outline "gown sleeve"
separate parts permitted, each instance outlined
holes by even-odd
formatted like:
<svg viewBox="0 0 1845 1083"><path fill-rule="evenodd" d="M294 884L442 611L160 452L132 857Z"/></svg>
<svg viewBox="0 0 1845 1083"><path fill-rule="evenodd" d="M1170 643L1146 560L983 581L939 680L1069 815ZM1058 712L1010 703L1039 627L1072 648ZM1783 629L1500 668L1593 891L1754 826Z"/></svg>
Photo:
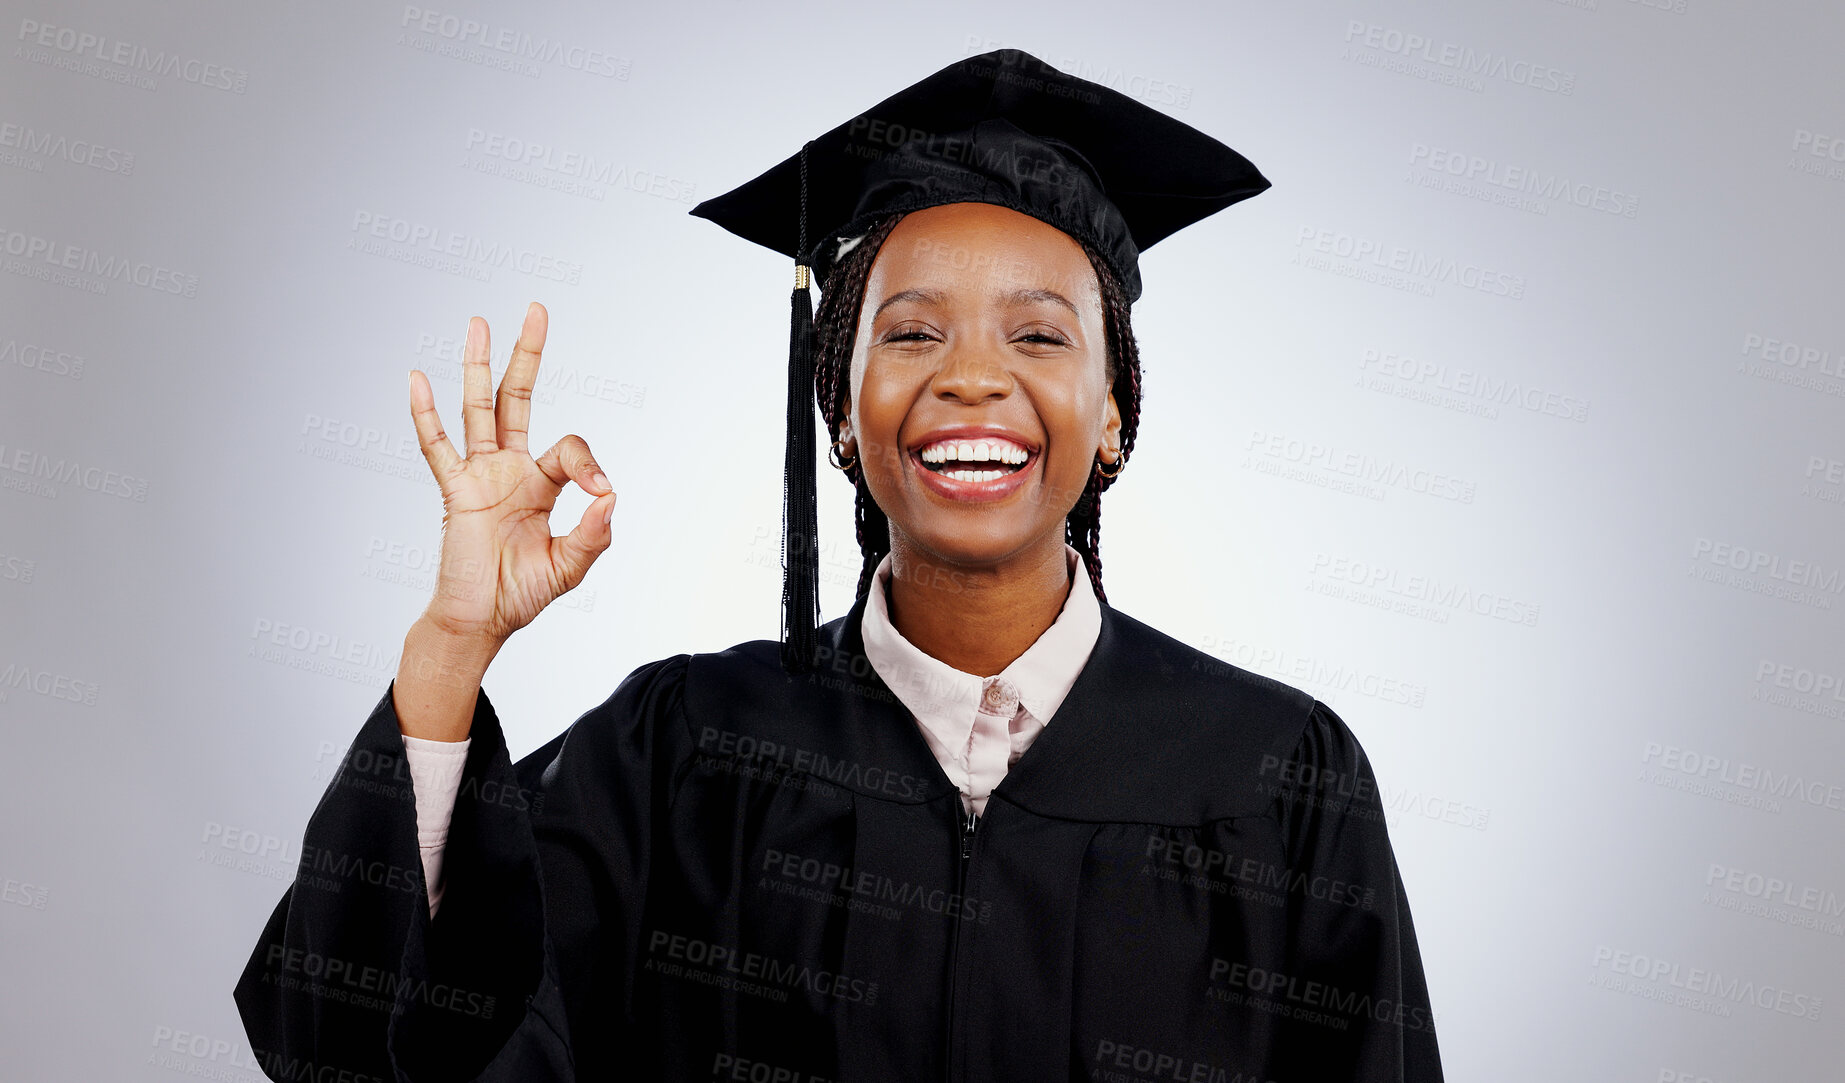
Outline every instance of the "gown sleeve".
<svg viewBox="0 0 1845 1083"><path fill-rule="evenodd" d="M1434 1021L1408 900L1387 832L1383 803L1371 764L1354 734L1330 708L1316 702L1291 760L1279 766L1279 807L1291 867L1304 890L1290 893L1288 970L1278 982L1295 1008L1289 1021L1302 1061L1295 1070L1299 1078L1374 1083L1440 1083L1442 1076Z"/></svg>
<svg viewBox="0 0 1845 1083"><path fill-rule="evenodd" d="M273 911L233 994L257 1060L272 1079L341 1078L355 1083L478 1080L489 1083L600 1078L604 1051L621 1043L634 1025L631 961L636 957L655 824L659 822L692 746L683 712L684 654L642 666L566 731L514 765L487 692L479 693L466 760L445 846L443 903L432 917L421 873L415 795L389 687L366 720L308 822L297 876Z"/></svg>

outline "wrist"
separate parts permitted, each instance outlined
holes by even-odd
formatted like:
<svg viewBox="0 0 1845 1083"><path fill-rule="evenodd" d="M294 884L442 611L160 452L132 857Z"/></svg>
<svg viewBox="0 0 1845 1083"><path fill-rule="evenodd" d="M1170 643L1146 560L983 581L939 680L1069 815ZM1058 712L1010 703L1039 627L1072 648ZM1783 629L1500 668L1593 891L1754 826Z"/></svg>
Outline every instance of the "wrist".
<svg viewBox="0 0 1845 1083"><path fill-rule="evenodd" d="M477 683L505 641L501 638L465 634L442 628L425 617L419 617L406 636L402 661L411 675L420 680L445 682L449 680Z"/></svg>

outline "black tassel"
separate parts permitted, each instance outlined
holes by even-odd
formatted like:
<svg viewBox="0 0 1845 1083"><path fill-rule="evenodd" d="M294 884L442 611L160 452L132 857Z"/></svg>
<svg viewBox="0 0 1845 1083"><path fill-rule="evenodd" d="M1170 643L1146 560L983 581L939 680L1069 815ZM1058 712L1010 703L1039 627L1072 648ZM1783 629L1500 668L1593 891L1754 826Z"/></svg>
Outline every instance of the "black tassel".
<svg viewBox="0 0 1845 1083"><path fill-rule="evenodd" d="M791 332L789 357L784 492L783 568L784 572L782 658L785 671L797 674L812 670L816 661L817 629L820 610L818 595L816 449L814 419L813 313L806 265L799 265L791 301Z"/></svg>

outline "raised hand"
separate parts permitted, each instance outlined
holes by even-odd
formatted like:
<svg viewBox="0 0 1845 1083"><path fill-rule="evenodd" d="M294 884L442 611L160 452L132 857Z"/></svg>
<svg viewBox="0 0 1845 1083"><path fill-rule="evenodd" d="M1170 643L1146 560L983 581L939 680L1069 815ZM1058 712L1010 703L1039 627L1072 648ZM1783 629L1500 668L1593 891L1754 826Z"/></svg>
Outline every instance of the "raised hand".
<svg viewBox="0 0 1845 1083"><path fill-rule="evenodd" d="M536 460L527 449L530 402L549 323L545 307L531 303L496 398L492 393L489 327L480 316L470 319L464 352L463 415L466 456L458 455L444 431L426 375L416 369L410 372L410 400L415 427L422 452L441 489L445 511L440 571L435 592L421 620L430 630L494 652L514 632L528 624L554 599L578 585L612 538L609 523L616 497L583 438L567 434ZM552 537L548 519L564 486L572 481L596 497L568 536Z"/></svg>

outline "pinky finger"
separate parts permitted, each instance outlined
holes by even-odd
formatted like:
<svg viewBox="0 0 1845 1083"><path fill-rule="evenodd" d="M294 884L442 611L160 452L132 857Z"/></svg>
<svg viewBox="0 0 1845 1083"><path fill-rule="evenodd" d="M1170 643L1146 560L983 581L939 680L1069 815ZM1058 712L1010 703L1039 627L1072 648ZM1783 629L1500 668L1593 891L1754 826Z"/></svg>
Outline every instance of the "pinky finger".
<svg viewBox="0 0 1845 1083"><path fill-rule="evenodd" d="M427 378L420 370L411 369L408 376L412 416L420 447L437 480L442 482L462 460L448 439L442 425Z"/></svg>

